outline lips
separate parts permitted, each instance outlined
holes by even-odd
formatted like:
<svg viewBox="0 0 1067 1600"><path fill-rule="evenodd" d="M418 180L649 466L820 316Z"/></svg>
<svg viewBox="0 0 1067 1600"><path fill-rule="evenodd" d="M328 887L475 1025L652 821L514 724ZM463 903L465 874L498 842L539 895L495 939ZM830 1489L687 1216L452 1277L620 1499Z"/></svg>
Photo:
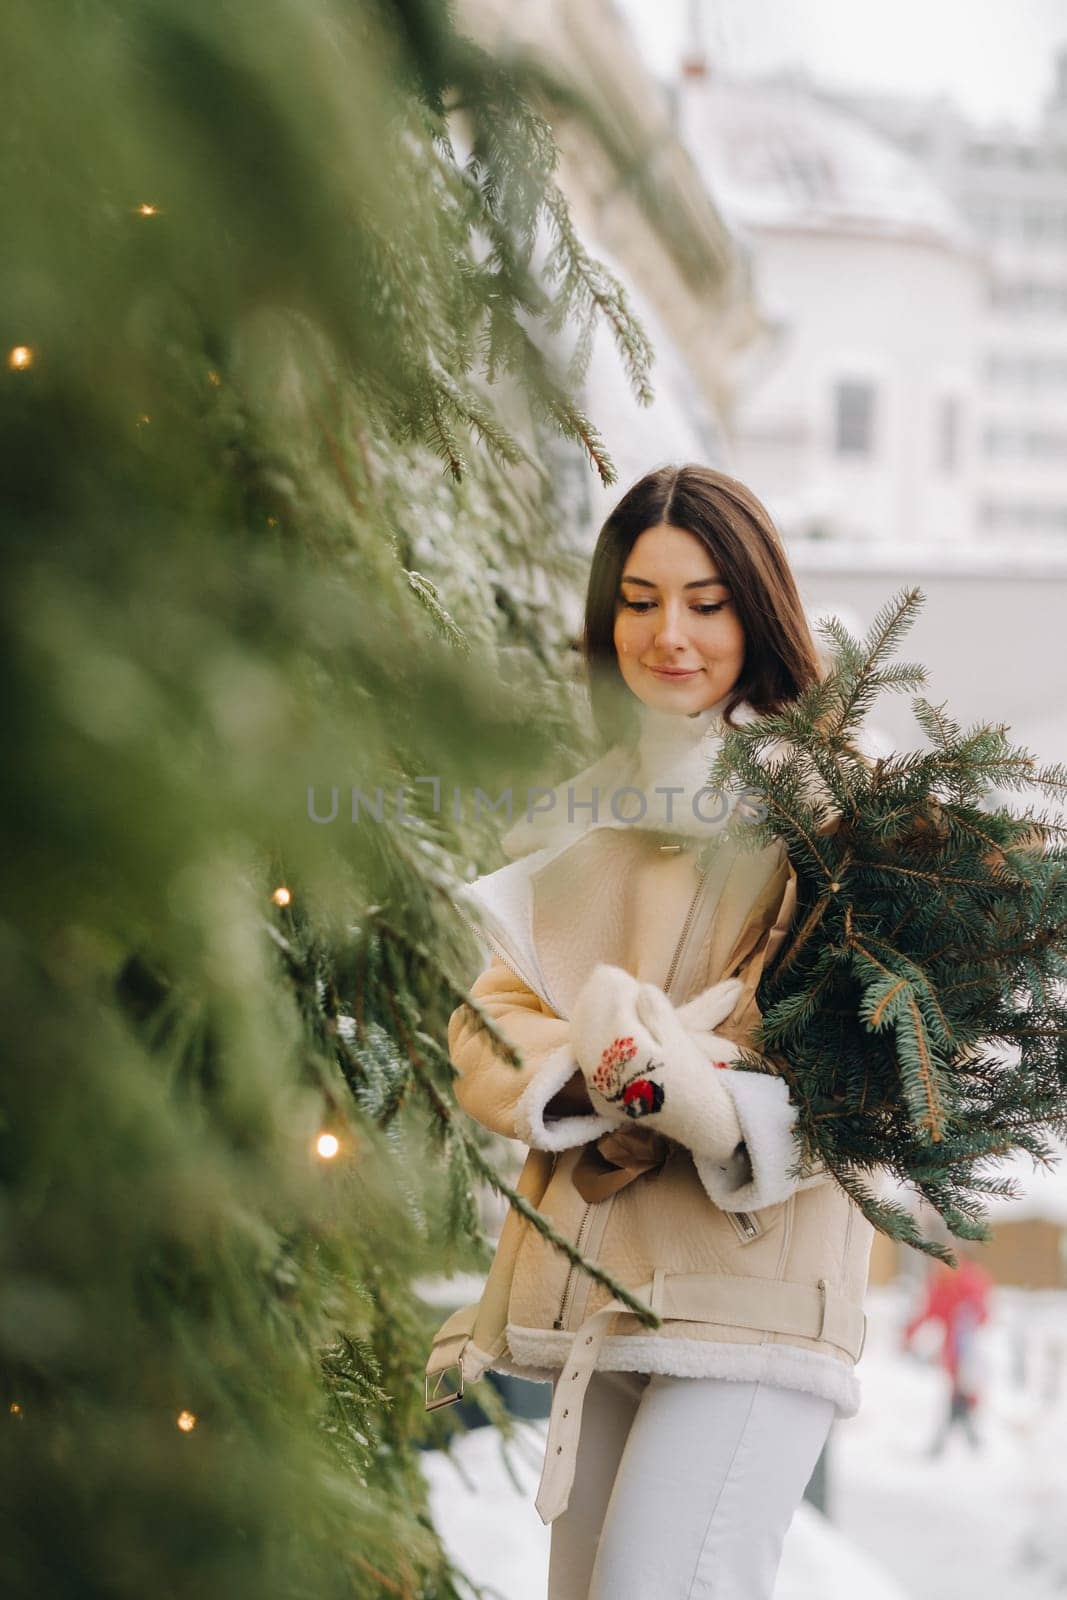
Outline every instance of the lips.
<svg viewBox="0 0 1067 1600"><path fill-rule="evenodd" d="M676 678L680 679L687 678L697 675L700 669L688 669L682 670L662 668L653 666L649 670L653 671L656 675L665 678Z"/></svg>

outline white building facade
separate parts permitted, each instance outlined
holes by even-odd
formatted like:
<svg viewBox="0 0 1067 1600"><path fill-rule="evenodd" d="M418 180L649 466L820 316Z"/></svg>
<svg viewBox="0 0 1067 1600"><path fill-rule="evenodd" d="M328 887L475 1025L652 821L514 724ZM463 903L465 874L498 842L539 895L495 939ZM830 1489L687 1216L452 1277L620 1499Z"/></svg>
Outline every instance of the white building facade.
<svg viewBox="0 0 1067 1600"><path fill-rule="evenodd" d="M752 242L757 294L777 327L776 347L751 369L731 419L732 470L757 490L792 540L805 537L884 547L963 546L974 538L979 458L977 416L979 332L987 293L987 273L980 244L963 218L914 160L854 115L827 104L803 78L788 75L760 81L729 81L691 64L679 97L680 130L724 216Z"/></svg>
<svg viewBox="0 0 1067 1600"><path fill-rule="evenodd" d="M751 282L750 259L723 218L696 165L676 134L670 97L643 60L613 0L528 0L518 7L507 0L461 0L456 11L462 27L506 62L513 55L559 82L566 92L542 105L561 156L557 174L577 234L594 258L615 274L654 348L650 404L638 403L612 331L602 319L592 340L581 400L615 464L619 480L608 488L599 483L581 454L561 443L549 466L557 481L565 477L577 544L591 548L603 519L631 482L662 463L696 459L723 466L728 452L723 419L732 402L737 367L768 332Z"/></svg>
<svg viewBox="0 0 1067 1600"><path fill-rule="evenodd" d="M986 247L991 270L982 320L979 375L977 531L984 542L1038 551L1043 547L1067 550L1067 47L1056 60L1054 86L1033 128L1022 130L1004 123L985 128L966 120L949 101L866 95L834 96L921 163L966 216Z"/></svg>

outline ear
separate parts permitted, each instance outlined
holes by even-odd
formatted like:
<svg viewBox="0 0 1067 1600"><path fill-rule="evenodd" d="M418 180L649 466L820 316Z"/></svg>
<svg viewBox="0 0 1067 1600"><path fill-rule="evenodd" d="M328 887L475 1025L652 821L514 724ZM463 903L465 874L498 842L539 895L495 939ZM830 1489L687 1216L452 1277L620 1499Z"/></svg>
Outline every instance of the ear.
<svg viewBox="0 0 1067 1600"><path fill-rule="evenodd" d="M677 1017L688 1030L694 1033L704 1033L712 1030L731 1014L744 988L743 982L737 978L718 982L677 1009Z"/></svg>

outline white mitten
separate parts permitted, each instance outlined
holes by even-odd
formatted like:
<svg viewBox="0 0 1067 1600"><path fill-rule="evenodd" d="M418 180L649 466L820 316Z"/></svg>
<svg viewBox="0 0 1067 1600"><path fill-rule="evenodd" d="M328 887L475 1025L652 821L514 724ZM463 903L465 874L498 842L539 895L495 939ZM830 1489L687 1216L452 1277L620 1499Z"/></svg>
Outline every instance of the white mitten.
<svg viewBox="0 0 1067 1600"><path fill-rule="evenodd" d="M649 1125L697 1153L725 1163L743 1138L731 1095L716 1078L716 1066L726 1067L741 1055L737 1046L712 1031L733 1009L744 985L736 978L716 984L676 1011L666 994L654 984L641 983L622 969L599 964L582 988L571 1019L571 1047L585 1078L591 1102L599 1113L616 1118L651 1118Z"/></svg>

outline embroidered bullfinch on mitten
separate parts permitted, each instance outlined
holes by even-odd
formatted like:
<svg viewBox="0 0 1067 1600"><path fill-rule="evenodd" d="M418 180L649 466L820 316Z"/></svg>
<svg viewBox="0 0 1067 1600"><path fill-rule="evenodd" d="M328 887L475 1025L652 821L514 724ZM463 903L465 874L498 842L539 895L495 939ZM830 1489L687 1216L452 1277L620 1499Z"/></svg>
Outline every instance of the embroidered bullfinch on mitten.
<svg viewBox="0 0 1067 1600"><path fill-rule="evenodd" d="M622 968L599 964L581 990L571 1020L571 1045L585 1078L593 1107L604 1116L652 1119L650 1125L697 1153L727 1161L742 1138L731 1094L716 1079L716 1067L727 1067L742 1054L737 1046L712 1030L731 1013L744 987L738 979L719 982L677 1010L658 986L639 982Z"/></svg>

